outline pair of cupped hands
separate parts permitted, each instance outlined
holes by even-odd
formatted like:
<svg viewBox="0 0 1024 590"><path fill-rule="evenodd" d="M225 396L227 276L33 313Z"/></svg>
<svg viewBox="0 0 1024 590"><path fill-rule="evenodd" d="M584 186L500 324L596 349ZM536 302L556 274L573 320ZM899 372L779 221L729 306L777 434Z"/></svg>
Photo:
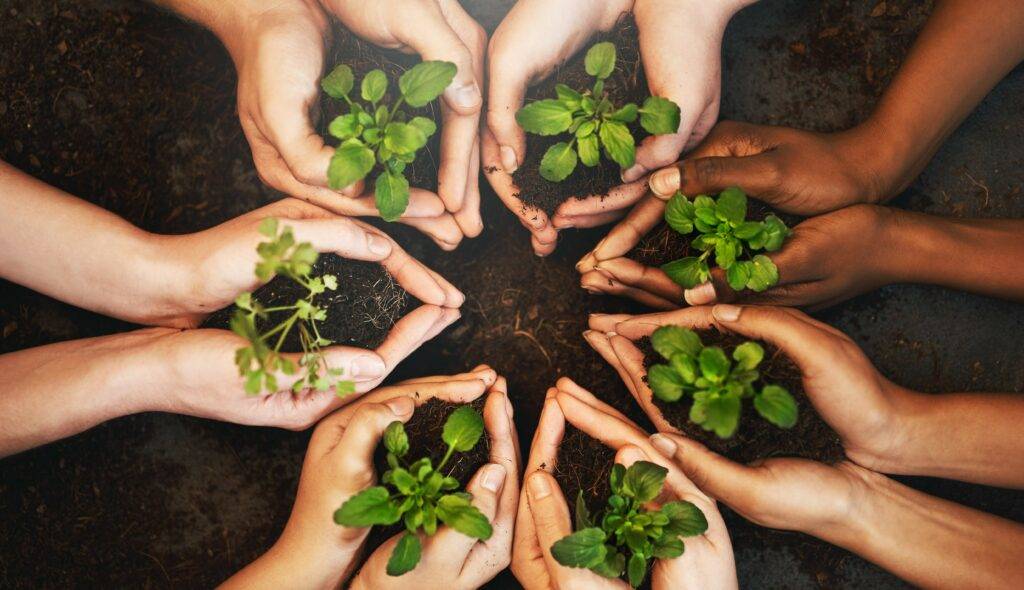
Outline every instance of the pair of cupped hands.
<svg viewBox="0 0 1024 590"><path fill-rule="evenodd" d="M737 580L730 538L716 504L719 500L759 525L829 537L856 520L857 498L886 472L899 471L902 430L899 422L914 394L885 380L848 336L799 312L788 308L722 305L637 316L594 314L585 338L617 371L659 432L651 436L613 407L566 377L548 390L520 485L520 455L506 381L486 365L457 376L422 378L379 389L321 421L309 446L293 513L280 540L268 554L336 585L351 577L368 529L337 527L329 516L343 501L376 482L372 454L389 422L409 420L418 405L432 398L466 404L485 394L484 418L491 445L490 461L466 485L475 505L493 522L495 533L488 541L477 541L447 529L426 541L421 564L410 574L418 584L456 588L476 588L509 565L517 578L527 589L627 587L621 580L610 580L583 569L563 567L551 555L550 546L573 531L570 506L553 475L567 423L616 451L614 462L628 466L637 461L652 461L668 469L665 488L652 507L674 500L690 501L700 508L710 525L704 535L685 539L686 551L680 558L655 561L650 574L654 588L736 588ZM643 353L633 344L665 324L701 329L714 328L773 343L792 359L802 372L805 391L822 418L839 434L847 459L831 466L804 459L774 458L747 465L735 463L684 437L660 415L644 379ZM393 587L405 581L383 573L397 536L376 549L352 581L353 587ZM855 392L858 404L848 403Z"/></svg>

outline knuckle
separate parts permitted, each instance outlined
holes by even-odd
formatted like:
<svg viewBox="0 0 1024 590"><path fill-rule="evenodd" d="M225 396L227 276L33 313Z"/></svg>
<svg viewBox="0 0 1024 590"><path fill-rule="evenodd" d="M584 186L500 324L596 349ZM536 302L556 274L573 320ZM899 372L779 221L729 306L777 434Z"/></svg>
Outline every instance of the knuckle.
<svg viewBox="0 0 1024 590"><path fill-rule="evenodd" d="M693 168L695 179L700 185L711 185L717 182L721 177L723 171L722 158L711 157L709 158L702 158L695 161Z"/></svg>

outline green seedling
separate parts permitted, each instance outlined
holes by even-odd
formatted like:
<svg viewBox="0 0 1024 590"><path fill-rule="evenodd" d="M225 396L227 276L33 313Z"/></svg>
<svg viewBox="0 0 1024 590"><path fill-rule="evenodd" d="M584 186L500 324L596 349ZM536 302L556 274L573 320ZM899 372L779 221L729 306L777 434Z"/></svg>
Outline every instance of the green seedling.
<svg viewBox="0 0 1024 590"><path fill-rule="evenodd" d="M757 368L764 358L764 349L757 342L747 341L734 348L731 361L721 347L704 346L695 331L676 326L662 326L651 335L651 346L669 363L650 366L647 375L648 383L655 397L666 402L678 402L685 394L693 398L689 418L695 423L723 438L732 437L738 426L743 398L752 398L756 411L769 422L783 428L791 428L797 423L798 412L795 400L784 387L767 383L758 391L754 385L761 377Z"/></svg>
<svg viewBox="0 0 1024 590"><path fill-rule="evenodd" d="M747 221L747 196L739 187L732 187L722 191L715 200L707 195L699 195L692 202L678 191L667 203L664 218L671 228L684 236L695 232L699 234L690 244L702 252L699 256L683 258L663 265L662 270L676 283L687 289L708 281L711 275L708 260L713 252L717 265L725 271L728 283L735 290L749 289L761 293L779 281L778 269L768 256L756 253L761 251L772 252L780 249L791 232L784 222L775 215L768 214L763 221Z"/></svg>
<svg viewBox="0 0 1024 590"><path fill-rule="evenodd" d="M317 277L311 276L312 268L318 258L318 253L309 242L297 243L290 227L280 228L277 218L266 218L260 223L259 232L271 240L258 244L257 249L260 258L255 267L255 275L264 283L279 274L303 286L307 292L306 296L289 305L265 307L255 300L251 292L242 293L235 301L236 309L230 321L230 330L248 341L248 345L236 351L235 361L245 381L245 391L252 396L262 392L273 393L278 391L276 372L294 376L300 369L303 375L291 385L294 392L309 388L324 392L333 388L340 398L354 391L353 382L340 380L343 370L329 367L322 348L332 343L320 335L317 323L327 320L327 311L314 303L315 298L326 291L338 289L337 277L327 274ZM302 353L297 364L279 352L291 330L298 330ZM257 326L257 320L266 321L271 314L284 314L282 321L264 331Z"/></svg>
<svg viewBox="0 0 1024 590"><path fill-rule="evenodd" d="M409 440L402 423L395 420L386 428L383 439L390 469L383 474L380 485L368 488L347 500L334 514L336 524L351 527L365 527L377 525L390 525L403 521L406 530L393 550L386 567L387 575L400 576L415 568L420 559L422 547L418 532L430 536L436 533L439 521L459 532L475 539L486 540L492 536L492 526L486 517L472 504L468 493L458 491L460 482L443 471L454 452L468 452L476 446L484 431L484 423L480 413L470 406L461 406L451 414L443 427L442 438L448 449L436 468L428 456L410 463L404 462L409 450Z"/></svg>
<svg viewBox="0 0 1024 590"><path fill-rule="evenodd" d="M650 510L643 507L660 495L667 473L666 469L651 462L639 461L627 468L620 464L613 465L610 478L612 492L604 509L592 517L589 513L581 491L576 499L575 520L575 532L553 543L550 554L562 565L588 569L606 578L620 578L625 572L631 586L636 587L643 582L651 559L672 559L684 554L685 547L682 538L700 535L707 530L708 524L704 515L698 507L687 501L676 501L665 503L657 510Z"/></svg>
<svg viewBox="0 0 1024 590"><path fill-rule="evenodd" d="M401 75L398 81L399 97L389 106L383 102L388 86L387 75L378 68L367 73L361 82L360 93L363 103L349 96L354 86L354 74L348 65L338 65L320 83L326 94L347 104L348 112L335 118L328 126L328 132L341 141L331 159L327 172L329 187L337 190L363 179L376 168L380 170L374 182L376 205L382 219L395 221L405 212L409 201L409 184L404 174L405 167L415 160L417 151L424 147L438 127L432 119L421 116L409 117L401 108L404 104L416 108L423 107L438 97L452 81L457 71L455 64L443 61L426 61L418 64Z"/></svg>
<svg viewBox="0 0 1024 590"><path fill-rule="evenodd" d="M598 165L602 148L606 156L625 170L635 164L635 141L628 126L639 118L641 127L652 135L676 133L680 123L680 109L673 101L657 96L648 97L640 108L633 102L616 108L605 91L605 82L613 73L616 63L616 47L608 41L591 46L585 57L585 67L588 74L597 78L592 88L578 91L563 84L556 85L557 98L540 100L528 104L517 112L516 120L526 132L544 136L550 136L568 133L573 137L567 142L559 142L548 148L541 161L540 174L544 179L554 182L561 182L574 171L578 160L589 168Z"/></svg>

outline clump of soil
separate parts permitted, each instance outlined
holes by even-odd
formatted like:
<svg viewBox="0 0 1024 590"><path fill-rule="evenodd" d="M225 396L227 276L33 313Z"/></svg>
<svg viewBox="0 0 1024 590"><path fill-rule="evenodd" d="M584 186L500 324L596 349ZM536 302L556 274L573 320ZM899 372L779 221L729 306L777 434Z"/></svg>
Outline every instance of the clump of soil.
<svg viewBox="0 0 1024 590"><path fill-rule="evenodd" d="M605 85L610 100L618 107L630 102L640 106L649 93L640 57L637 29L633 18L629 16L623 19L612 31L588 42L580 51L545 80L528 90L526 102L556 97L555 87L559 82L581 92L594 86L594 78L586 73L584 62L586 50L597 42L608 41L615 45L617 54L616 69ZM521 192L517 195L525 204L540 208L550 216L560 204L571 198L583 199L592 195L605 195L609 189L622 184L620 167L602 154L600 162L592 169L579 162L571 175L559 183L550 182L539 175L540 164L544 154L550 146L567 139L568 135L544 136L527 134L527 155L512 177ZM636 121L628 126L638 144L648 135Z"/></svg>
<svg viewBox="0 0 1024 590"><path fill-rule="evenodd" d="M409 305L409 295L380 264L346 259L335 254L327 253L320 255L313 268L312 277L331 273L338 278L338 289L326 291L314 298L314 304L327 309L327 320L317 323L320 334L335 344L375 349L383 342L392 327L405 312ZM293 304L308 293L303 287L287 277L278 276L254 291L253 298L266 307ZM204 322L203 327L227 329L235 308L231 305L215 312ZM283 352L302 352L298 330L292 329L281 347ZM288 317L291 311L272 312L266 320L257 320L257 327L261 329L271 328Z"/></svg>
<svg viewBox="0 0 1024 590"><path fill-rule="evenodd" d="M690 401L666 402L654 397L653 401L668 422L680 430L686 436L700 442L713 451L741 463L748 463L757 459L782 456L807 458L831 464L843 460L844 453L838 436L815 411L803 388L801 371L776 345L762 341L765 352L764 359L758 368L763 382L777 384L787 389L796 400L799 410L797 425L789 429L782 429L764 420L756 411L751 400L744 400L739 427L731 438L723 439L689 420ZM729 354L738 345L749 340L741 335L711 329L698 331L702 341L707 346L720 346ZM665 362L646 338L637 343L645 354L644 367Z"/></svg>
<svg viewBox="0 0 1024 590"><path fill-rule="evenodd" d="M405 423L405 429L409 439L410 451L407 457L411 462L421 458L426 450L435 465L439 463L447 448L442 439L443 426L449 415L463 404L451 403L433 398L418 407L409 421ZM480 468L489 462L490 452L490 437L486 432L471 451L465 453L455 452L445 467L445 473L455 478L465 485ZM367 558L380 546L389 539L405 530L402 523L385 527L374 527L367 538L364 554ZM386 449L380 444L375 454L375 466L378 476L389 469L386 459ZM482 414L486 397L482 396L469 404Z"/></svg>
<svg viewBox="0 0 1024 590"><path fill-rule="evenodd" d="M582 491L584 500L592 514L604 506L611 491L609 478L615 455L614 450L570 424L566 424L564 436L558 453L553 473L570 507L570 513L574 513L575 504L578 494Z"/></svg>

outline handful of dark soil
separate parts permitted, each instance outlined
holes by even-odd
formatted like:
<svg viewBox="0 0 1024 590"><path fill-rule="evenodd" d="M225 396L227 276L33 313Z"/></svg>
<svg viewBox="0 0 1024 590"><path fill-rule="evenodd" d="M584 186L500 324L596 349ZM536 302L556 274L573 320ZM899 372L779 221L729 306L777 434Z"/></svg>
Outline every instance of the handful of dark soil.
<svg viewBox="0 0 1024 590"><path fill-rule="evenodd" d="M317 324L321 335L335 344L375 349L383 342L393 325L405 314L410 302L407 292L377 263L345 259L335 254L325 253L320 255L313 267L311 276L336 275L339 288L326 291L315 298L314 303L327 311L327 320ZM305 288L286 277L278 276L253 292L253 299L266 307L293 304L308 294ZM201 327L227 329L236 306L232 305L213 312ZM291 330L282 347L283 352L302 352L298 330ZM291 311L270 313L267 319L257 321L257 327L261 329L279 324Z"/></svg>

